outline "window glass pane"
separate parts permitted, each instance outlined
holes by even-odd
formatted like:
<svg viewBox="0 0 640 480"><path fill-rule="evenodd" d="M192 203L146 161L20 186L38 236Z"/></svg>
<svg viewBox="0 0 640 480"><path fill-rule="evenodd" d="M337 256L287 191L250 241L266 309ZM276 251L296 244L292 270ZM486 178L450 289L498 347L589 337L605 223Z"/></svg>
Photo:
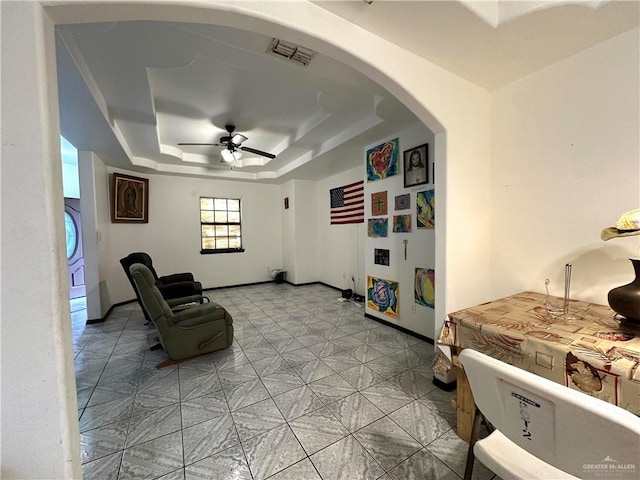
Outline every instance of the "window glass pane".
<svg viewBox="0 0 640 480"><path fill-rule="evenodd" d="M203 250L236 249L242 248L241 235L241 224L240 199L233 199L206 197L201 197L200 202L201 236Z"/></svg>
<svg viewBox="0 0 640 480"><path fill-rule="evenodd" d="M208 223L213 223L214 219L214 215L213 211L201 211L201 222Z"/></svg>
<svg viewBox="0 0 640 480"><path fill-rule="evenodd" d="M202 228L202 236L205 237L213 237L215 234L215 226L211 225L203 225Z"/></svg>
<svg viewBox="0 0 640 480"><path fill-rule="evenodd" d="M206 237L202 239L202 248L205 249L215 249L215 238L207 237Z"/></svg>
<svg viewBox="0 0 640 480"><path fill-rule="evenodd" d="M66 249L67 259L69 259L75 254L78 242L78 234L77 227L76 223L72 217L68 212L65 212L66 243Z"/></svg>
<svg viewBox="0 0 640 480"><path fill-rule="evenodd" d="M200 198L200 209L203 210L213 210L213 199L211 198Z"/></svg>

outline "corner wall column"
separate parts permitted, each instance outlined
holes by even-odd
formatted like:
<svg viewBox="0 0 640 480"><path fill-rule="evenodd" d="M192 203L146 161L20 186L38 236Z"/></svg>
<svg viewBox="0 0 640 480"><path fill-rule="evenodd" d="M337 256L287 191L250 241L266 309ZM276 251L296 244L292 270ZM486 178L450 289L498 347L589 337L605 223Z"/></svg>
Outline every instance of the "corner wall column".
<svg viewBox="0 0 640 480"><path fill-rule="evenodd" d="M1 98L2 114L1 215L2 232L1 257L2 290L1 295L1 374L2 408L0 478L82 478L79 448L79 432L66 267L63 189L58 117L58 103L53 24L39 2L0 2L2 70Z"/></svg>

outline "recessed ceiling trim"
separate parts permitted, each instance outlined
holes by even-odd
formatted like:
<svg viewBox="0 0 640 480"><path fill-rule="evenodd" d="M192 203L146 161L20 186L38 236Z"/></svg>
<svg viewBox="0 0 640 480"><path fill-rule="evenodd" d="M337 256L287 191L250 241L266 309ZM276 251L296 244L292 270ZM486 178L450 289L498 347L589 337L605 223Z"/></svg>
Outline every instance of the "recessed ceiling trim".
<svg viewBox="0 0 640 480"><path fill-rule="evenodd" d="M282 153L289 147L295 144L295 142L302 138L333 115L323 111L319 111L302 124L300 126L293 135L285 138L275 146L272 150L278 154Z"/></svg>

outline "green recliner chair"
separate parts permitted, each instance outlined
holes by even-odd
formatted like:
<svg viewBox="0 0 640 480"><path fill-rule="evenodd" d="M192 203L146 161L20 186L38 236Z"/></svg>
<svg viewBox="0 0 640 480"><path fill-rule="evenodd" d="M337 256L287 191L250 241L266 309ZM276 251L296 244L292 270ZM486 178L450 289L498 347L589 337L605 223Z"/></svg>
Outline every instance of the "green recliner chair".
<svg viewBox="0 0 640 480"><path fill-rule="evenodd" d="M134 252L119 260L125 273L133 288L137 298L140 304L139 295L128 268L132 265L137 263L142 264L148 267L154 278L155 284L159 289L163 297L172 308L187 304L198 302L202 303L209 301L208 297L204 296L202 286L200 282L195 281L192 273L181 273L158 277L151 258L146 252ZM148 316L146 311L142 309L148 325L152 321Z"/></svg>
<svg viewBox="0 0 640 480"><path fill-rule="evenodd" d="M155 367L160 368L177 362L181 360L229 347L233 340L233 319L224 307L214 302L198 304L177 312L172 311L155 284L155 279L149 268L142 264L137 263L130 266L129 271L138 291L141 307L155 326L159 336L159 342L168 354L170 360L160 363Z"/></svg>

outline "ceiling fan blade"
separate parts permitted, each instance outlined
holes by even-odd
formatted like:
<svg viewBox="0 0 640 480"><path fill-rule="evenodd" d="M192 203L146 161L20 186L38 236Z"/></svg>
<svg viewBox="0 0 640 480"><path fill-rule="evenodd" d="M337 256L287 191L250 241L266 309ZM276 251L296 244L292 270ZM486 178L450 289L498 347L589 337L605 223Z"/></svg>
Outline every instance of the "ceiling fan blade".
<svg viewBox="0 0 640 480"><path fill-rule="evenodd" d="M244 147L240 146L239 149L245 151L252 153L272 159L276 158L276 155L259 150L248 147Z"/></svg>
<svg viewBox="0 0 640 480"><path fill-rule="evenodd" d="M189 143L181 142L183 143L179 143L176 145L183 146L224 146L224 144L216 143Z"/></svg>

